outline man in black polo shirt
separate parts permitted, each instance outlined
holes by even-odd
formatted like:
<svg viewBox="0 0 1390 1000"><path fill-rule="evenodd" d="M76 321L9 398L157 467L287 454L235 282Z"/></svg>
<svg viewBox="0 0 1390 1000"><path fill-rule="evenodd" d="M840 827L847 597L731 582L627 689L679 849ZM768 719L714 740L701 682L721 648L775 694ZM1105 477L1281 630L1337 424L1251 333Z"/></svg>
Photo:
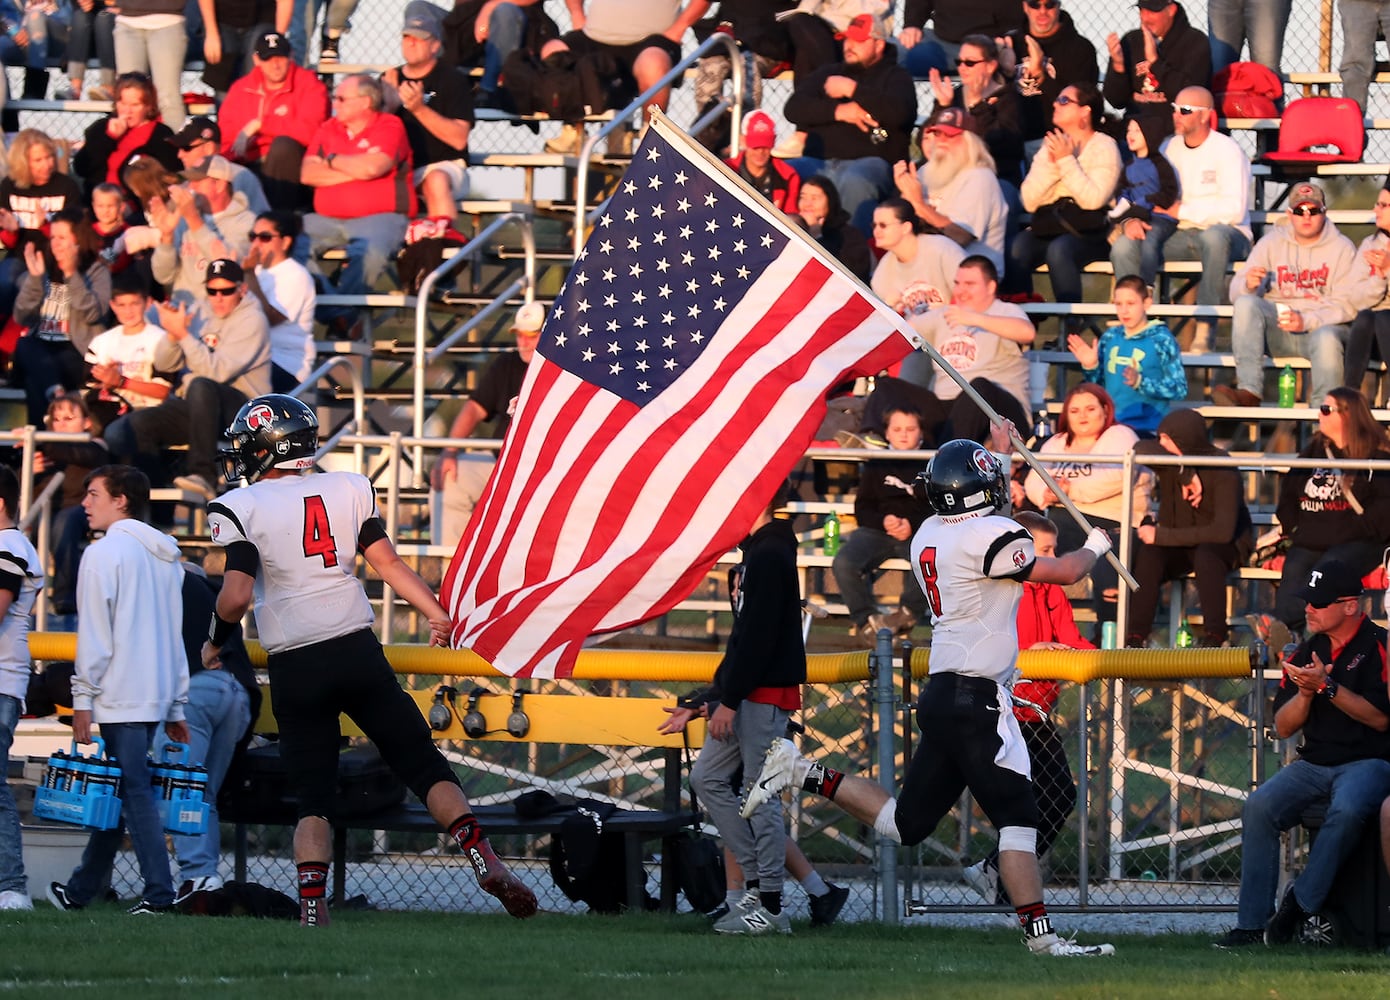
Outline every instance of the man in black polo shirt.
<svg viewBox="0 0 1390 1000"><path fill-rule="evenodd" d="M1263 943L1277 945L1293 942L1307 915L1320 911L1341 863L1355 846L1364 825L1390 793L1390 716L1385 657L1386 632L1360 611L1360 579L1340 560L1323 560L1311 570L1302 591L1310 635L1284 662L1284 676L1274 700L1274 727L1282 739L1304 732L1298 758L1250 794L1243 812L1242 869L1237 925L1215 944L1227 948ZM1327 811L1302 873L1291 883L1272 918L1279 868L1279 834L1297 824L1307 807L1322 804Z"/></svg>

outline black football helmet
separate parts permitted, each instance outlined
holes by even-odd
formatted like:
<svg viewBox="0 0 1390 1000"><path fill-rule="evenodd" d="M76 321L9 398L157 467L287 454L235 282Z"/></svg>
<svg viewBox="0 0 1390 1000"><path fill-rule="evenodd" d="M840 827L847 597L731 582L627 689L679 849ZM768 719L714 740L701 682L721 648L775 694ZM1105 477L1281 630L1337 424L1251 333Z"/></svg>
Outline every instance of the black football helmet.
<svg viewBox="0 0 1390 1000"><path fill-rule="evenodd" d="M318 421L314 410L298 399L284 394L268 394L253 398L244 404L223 434L220 451L225 475L228 481L243 480L248 484L255 482L271 469L303 470L314 467L318 438Z"/></svg>
<svg viewBox="0 0 1390 1000"><path fill-rule="evenodd" d="M957 515L983 510L1000 511L1008 509L1010 497L1007 481L997 459L983 445L971 440L957 439L948 442L941 447L917 480L925 486L926 500L936 515Z"/></svg>

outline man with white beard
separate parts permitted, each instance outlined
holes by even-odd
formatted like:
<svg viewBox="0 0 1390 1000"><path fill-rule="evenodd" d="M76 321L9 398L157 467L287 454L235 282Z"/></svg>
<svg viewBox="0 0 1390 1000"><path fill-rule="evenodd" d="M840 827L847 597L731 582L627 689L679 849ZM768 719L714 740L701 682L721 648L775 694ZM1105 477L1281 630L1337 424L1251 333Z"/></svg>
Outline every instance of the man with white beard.
<svg viewBox="0 0 1390 1000"><path fill-rule="evenodd" d="M924 225L924 232L944 235L960 245L966 255L978 254L987 257L1002 275L1008 210L991 155L975 129L971 116L958 107L938 108L923 128L921 144L926 160L915 176L905 161L895 163L894 180L903 198L909 202Z"/></svg>

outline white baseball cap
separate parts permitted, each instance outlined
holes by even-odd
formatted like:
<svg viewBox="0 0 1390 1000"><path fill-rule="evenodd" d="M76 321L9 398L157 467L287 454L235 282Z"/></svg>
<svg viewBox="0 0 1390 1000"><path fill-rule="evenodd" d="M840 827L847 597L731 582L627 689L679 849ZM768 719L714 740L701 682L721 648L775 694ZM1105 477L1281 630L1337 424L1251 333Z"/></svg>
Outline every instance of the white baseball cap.
<svg viewBox="0 0 1390 1000"><path fill-rule="evenodd" d="M543 325L546 315L544 306L538 302L528 302L518 309L512 325L512 329L528 333L539 333Z"/></svg>

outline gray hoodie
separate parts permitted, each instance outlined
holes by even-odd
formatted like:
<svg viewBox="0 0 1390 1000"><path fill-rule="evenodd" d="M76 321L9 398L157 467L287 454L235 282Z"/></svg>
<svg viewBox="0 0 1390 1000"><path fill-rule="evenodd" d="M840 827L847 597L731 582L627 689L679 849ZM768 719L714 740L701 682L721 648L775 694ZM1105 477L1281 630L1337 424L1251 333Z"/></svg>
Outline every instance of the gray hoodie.
<svg viewBox="0 0 1390 1000"><path fill-rule="evenodd" d="M1259 289L1252 293L1246 288L1244 270L1237 270L1231 281L1230 293L1232 301L1244 295L1258 295L1273 303L1287 305L1298 310L1304 318L1304 329L1310 331L1320 326L1350 322L1358 311L1375 303L1384 294L1384 283L1370 280L1367 265L1358 259L1355 246L1330 221L1326 222L1318 240L1310 245L1298 244L1287 221L1282 221L1255 243L1245 267L1263 266L1268 272Z"/></svg>
<svg viewBox="0 0 1390 1000"><path fill-rule="evenodd" d="M177 544L168 535L137 519L128 518L113 523L102 538L90 545L80 563L77 588L78 618L77 654L72 685L74 709L92 711L95 723L152 723L183 720L190 676L181 632L183 575Z"/></svg>

